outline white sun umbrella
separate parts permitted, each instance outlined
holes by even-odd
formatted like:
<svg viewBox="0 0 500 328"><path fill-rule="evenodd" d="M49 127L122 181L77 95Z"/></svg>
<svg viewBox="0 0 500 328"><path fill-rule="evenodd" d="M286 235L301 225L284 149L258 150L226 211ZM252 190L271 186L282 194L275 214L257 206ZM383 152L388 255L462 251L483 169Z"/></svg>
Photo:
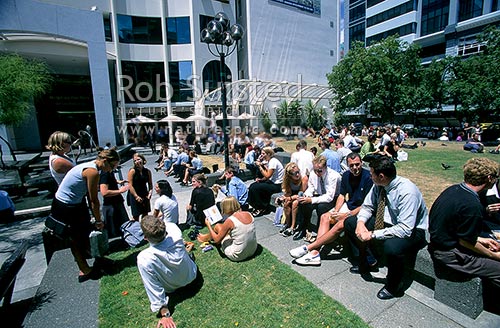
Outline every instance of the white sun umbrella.
<svg viewBox="0 0 500 328"><path fill-rule="evenodd" d="M137 124L152 123L156 123L157 121L155 120L142 115L140 115L138 116L126 121L127 124Z"/></svg>
<svg viewBox="0 0 500 328"><path fill-rule="evenodd" d="M210 120L210 118L208 118L202 115L196 114L194 115L189 116L186 120L189 121L203 121L207 120L206 121Z"/></svg>
<svg viewBox="0 0 500 328"><path fill-rule="evenodd" d="M241 120L250 119L254 119L257 117L254 115L252 115L245 112L246 113L243 113L237 117L237 118Z"/></svg>
<svg viewBox="0 0 500 328"><path fill-rule="evenodd" d="M184 119L178 116L174 115L169 115L159 120L159 122L174 122L183 121Z"/></svg>
<svg viewBox="0 0 500 328"><path fill-rule="evenodd" d="M221 120L223 119L223 115L221 114L219 114L214 117L217 120ZM234 120L239 118L236 117L231 115L227 115L227 119Z"/></svg>

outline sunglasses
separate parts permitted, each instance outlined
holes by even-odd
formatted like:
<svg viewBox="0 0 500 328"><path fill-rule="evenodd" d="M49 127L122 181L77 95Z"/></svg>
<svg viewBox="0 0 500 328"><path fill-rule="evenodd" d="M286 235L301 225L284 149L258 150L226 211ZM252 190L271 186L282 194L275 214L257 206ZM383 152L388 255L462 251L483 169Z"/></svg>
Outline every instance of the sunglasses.
<svg viewBox="0 0 500 328"><path fill-rule="evenodd" d="M320 169L314 169L314 172L319 173L321 173L325 170L322 168Z"/></svg>
<svg viewBox="0 0 500 328"><path fill-rule="evenodd" d="M288 172L288 174L293 176L296 175L300 175L300 171L296 171L294 172Z"/></svg>

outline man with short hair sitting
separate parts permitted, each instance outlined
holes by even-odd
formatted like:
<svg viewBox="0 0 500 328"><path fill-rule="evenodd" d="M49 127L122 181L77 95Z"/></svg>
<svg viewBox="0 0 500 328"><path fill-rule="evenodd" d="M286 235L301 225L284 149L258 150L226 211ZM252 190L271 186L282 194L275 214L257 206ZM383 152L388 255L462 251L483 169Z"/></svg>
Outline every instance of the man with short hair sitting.
<svg viewBox="0 0 500 328"><path fill-rule="evenodd" d="M184 244L181 231L176 224L168 222L166 223L161 219L149 215L142 218L141 225L144 234L144 238L149 241L150 246L139 253L137 260L138 269L144 284L145 289L150 302L150 307L153 312L157 312L157 316L160 320L157 327L172 328L176 326L170 314L168 306L169 297L167 295L182 287L184 287L195 281L197 277L197 266L189 255Z"/></svg>
<svg viewBox="0 0 500 328"><path fill-rule="evenodd" d="M313 210L316 210L318 218L335 206L335 200L339 193L341 177L339 173L326 166L326 158L323 156L319 156L313 159L313 171L309 174L308 186L303 196L298 197L299 206L298 225L297 231L292 238L296 240L302 239L306 234L306 230L310 222Z"/></svg>
<svg viewBox="0 0 500 328"><path fill-rule="evenodd" d="M499 164L487 158L472 158L467 161L463 169L464 179L462 183L453 185L444 190L434 203L430 211L429 226L430 239L429 252L437 268L441 267L460 272L468 276L481 278L483 286L484 309L500 315L500 305L497 298L500 293L500 243L492 238L480 236L484 226L485 207L481 204L478 194L482 191L490 189L497 181L499 174Z"/></svg>
<svg viewBox="0 0 500 328"><path fill-rule="evenodd" d="M345 220L350 217L358 214L365 197L370 190L373 184L369 171L362 168L362 161L359 153L352 153L347 156L347 160L349 171L344 172L342 176L339 196L333 209L321 215L317 239L313 243L295 248L289 252L292 257L296 258L295 263L301 265L321 265L320 253L319 250L325 245L331 243L336 240L343 230Z"/></svg>

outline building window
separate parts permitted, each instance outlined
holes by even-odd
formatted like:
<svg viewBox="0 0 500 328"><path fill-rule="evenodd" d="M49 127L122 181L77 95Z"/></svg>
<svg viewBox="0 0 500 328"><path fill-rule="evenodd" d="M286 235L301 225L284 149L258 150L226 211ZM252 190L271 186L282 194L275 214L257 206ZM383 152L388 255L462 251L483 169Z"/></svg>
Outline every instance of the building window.
<svg viewBox="0 0 500 328"><path fill-rule="evenodd" d="M161 19L159 18L142 17L122 15L117 15L117 21L119 38L119 42L123 43L146 44L162 44Z"/></svg>
<svg viewBox="0 0 500 328"><path fill-rule="evenodd" d="M190 37L190 22L189 17L168 17L167 20L167 44L188 44L191 42Z"/></svg>
<svg viewBox="0 0 500 328"><path fill-rule="evenodd" d="M334 55L334 50L330 50L330 56L333 57Z"/></svg>
<svg viewBox="0 0 500 328"><path fill-rule="evenodd" d="M180 61L178 62L169 62L169 66L170 82L173 92L171 102L178 102L193 101L192 73L192 61Z"/></svg>
<svg viewBox="0 0 500 328"><path fill-rule="evenodd" d="M203 91L209 90L207 91L212 91L220 87L220 74L221 76L220 62L215 60L214 60L207 63L203 69L202 73L203 77ZM225 64L225 74L227 82L231 82L232 78L231 77L231 72L229 68ZM243 74L243 71L240 73Z"/></svg>
<svg viewBox="0 0 500 328"><path fill-rule="evenodd" d="M467 37L461 38L458 41L457 51L457 55L462 57L483 52L485 49L485 45L480 43L477 41L475 36L471 36Z"/></svg>
<svg viewBox="0 0 500 328"><path fill-rule="evenodd" d="M483 0L461 0L459 3L459 18L458 20L459 22L467 20L472 18L481 16L482 15L483 5Z"/></svg>
<svg viewBox="0 0 500 328"><path fill-rule="evenodd" d="M349 49L352 48L353 43L356 41L360 41L364 43L365 43L365 24L363 21L363 23L353 26L349 28Z"/></svg>
<svg viewBox="0 0 500 328"><path fill-rule="evenodd" d="M203 15L199 15L200 29L200 31L207 27L207 25L210 21L214 19L214 17ZM201 32L200 34L200 42L201 40Z"/></svg>
<svg viewBox="0 0 500 328"><path fill-rule="evenodd" d="M363 4L362 2L361 4L357 6L350 9L349 12L349 21L352 22L364 18L366 13L365 6L364 2Z"/></svg>
<svg viewBox="0 0 500 328"><path fill-rule="evenodd" d="M375 5L384 1L385 0L367 0L367 8L369 8Z"/></svg>
<svg viewBox="0 0 500 328"><path fill-rule="evenodd" d="M164 66L162 62L148 62L126 61L122 61L122 69L123 75L121 83L124 91L125 98L127 103L152 102L166 102L166 96Z"/></svg>
<svg viewBox="0 0 500 328"><path fill-rule="evenodd" d="M375 42L379 41L393 35L403 36L416 33L416 23L410 23L384 32L367 38L366 43L368 46Z"/></svg>
<svg viewBox="0 0 500 328"><path fill-rule="evenodd" d="M371 17L367 18L367 27L369 27L402 15L417 10L416 5L417 5L415 1L409 1L378 14Z"/></svg>
<svg viewBox="0 0 500 328"><path fill-rule="evenodd" d="M105 13L103 17L104 26L105 36L105 41L110 42L114 41L112 39L111 18L111 14L107 13L107 14Z"/></svg>
<svg viewBox="0 0 500 328"><path fill-rule="evenodd" d="M421 30L421 36L443 31L448 24L449 14L449 2L445 1L437 0L424 0L422 3Z"/></svg>

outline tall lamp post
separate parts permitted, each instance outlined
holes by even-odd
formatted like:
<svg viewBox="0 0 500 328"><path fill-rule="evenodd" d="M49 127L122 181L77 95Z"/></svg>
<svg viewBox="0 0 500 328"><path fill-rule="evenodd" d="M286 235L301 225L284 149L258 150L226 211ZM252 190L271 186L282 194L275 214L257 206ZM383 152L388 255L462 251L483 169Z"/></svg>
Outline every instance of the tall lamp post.
<svg viewBox="0 0 500 328"><path fill-rule="evenodd" d="M242 39L244 32L244 28L239 24L230 25L230 21L225 13L219 12L214 17L201 32L201 41L207 43L208 49L212 55L220 58L220 71L221 95L223 122L224 149L225 161L225 168L229 168L229 156L227 126L228 126L227 113L227 98L225 68L225 57L233 53L237 47L238 41Z"/></svg>

